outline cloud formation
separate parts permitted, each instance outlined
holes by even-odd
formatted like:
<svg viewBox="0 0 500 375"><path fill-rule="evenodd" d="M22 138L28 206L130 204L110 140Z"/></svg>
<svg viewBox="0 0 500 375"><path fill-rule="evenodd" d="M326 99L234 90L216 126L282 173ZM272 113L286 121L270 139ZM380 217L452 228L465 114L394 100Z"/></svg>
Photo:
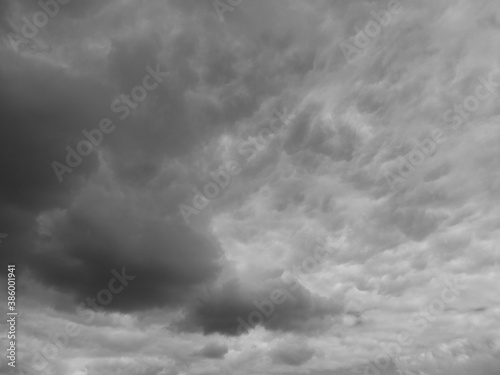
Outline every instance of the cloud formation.
<svg viewBox="0 0 500 375"><path fill-rule="evenodd" d="M425 4L406 0L314 1L245 0L225 13L222 23L211 0L100 1L10 0L0 3L0 110L3 132L0 142L0 223L2 259L17 265L17 298L24 315L19 325L18 360L26 374L33 373L33 364L47 362L41 374L199 374L242 373L345 374L369 367L382 373L380 354L405 331L414 339L384 368L385 374L405 370L430 374L494 374L499 365L500 341L497 332L500 301L495 290L499 276L498 234L500 187L498 129L500 15L494 0L437 1ZM178 206L192 200L227 162L237 162L241 169L209 204L186 221ZM115 126L62 180L55 175L52 162L67 163L68 147L76 150L86 133L99 127L104 118ZM108 286L114 269L136 278L88 321L80 308ZM464 288L459 296L428 321L428 306L441 296L444 282L459 277ZM372 27L374 20L384 25L357 56L347 59L342 49ZM142 99L140 88L151 84L148 67L165 72L162 81ZM54 12L33 36L26 36L27 24L42 13ZM57 336L71 322L82 331L58 347ZM276 111L283 114L286 124L270 137ZM389 23L379 19L391 7L397 7ZM328 256L315 258L318 242L328 250ZM10 369L5 358L0 359L0 373ZM57 345L58 355L50 359L50 345ZM12 43L14 33L22 38L15 49Z"/></svg>

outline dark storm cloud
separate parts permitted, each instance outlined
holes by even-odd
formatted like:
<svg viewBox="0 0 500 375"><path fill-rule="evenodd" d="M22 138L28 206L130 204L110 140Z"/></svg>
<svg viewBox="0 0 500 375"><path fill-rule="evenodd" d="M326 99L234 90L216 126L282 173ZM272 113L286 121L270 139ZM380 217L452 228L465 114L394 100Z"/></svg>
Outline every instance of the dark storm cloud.
<svg viewBox="0 0 500 375"><path fill-rule="evenodd" d="M51 166L53 161L65 162L68 146L75 148L77 143L83 139L82 130L96 128L103 117L114 118L110 106L117 91L85 75L73 75L61 68L52 67L33 59L27 60L9 50L0 52L4 55L0 93L2 98L1 111L5 120L6 133L0 140L0 162L5 178L0 189L0 199L4 208L0 217L3 232L16 233L2 250L13 261L30 267L36 277L46 285L67 292L81 302L106 287L111 277L111 270L125 268L127 273L137 278L109 308L131 310L178 303L188 296L189 289L215 277L219 268L215 263L221 256L218 247L211 241L172 219L163 219L141 211L142 207L130 207L133 196L126 200L118 198L119 191L93 190L81 190L81 184L95 177L98 165L96 151L88 156L60 184ZM117 130L104 140L103 146L125 165L116 172L128 173L134 183L149 178L156 173L155 165L162 161L157 156L167 153L168 145L157 143L157 152L150 157L137 158L136 146L155 151L154 138L159 138L156 130L148 132L147 124L158 125L150 118L156 114L153 110L146 123L138 132L143 138L136 137L135 148L119 141L129 137L134 139L134 132L127 133L134 121L116 122ZM147 64L156 67L157 42L153 38L150 44L140 40L128 47L118 42L110 55L110 77L115 79L119 92L129 93L135 82L141 83ZM180 96L171 93L170 119L180 118L176 111L185 107L172 103ZM166 198L165 208L173 207L178 200L175 194ZM42 233L36 217L44 211L46 219ZM185 145L178 135L168 137L171 144ZM50 209L62 209L57 214L49 215ZM167 128L163 132L166 138L171 129ZM188 145L191 138L184 136Z"/></svg>
<svg viewBox="0 0 500 375"><path fill-rule="evenodd" d="M5 136L0 139L1 168L5 178L0 189L0 200L4 207L0 220L3 232L16 233L2 249L14 262L22 262L46 285L67 292L80 302L106 287L113 269L124 268L137 279L108 308L128 310L176 304L187 298L192 289L215 278L220 268L217 263L222 255L217 244L177 222L173 209L186 193L186 175L181 168L160 176L173 156L182 162L190 162L190 152L225 131L231 131L237 120L250 116L267 96L277 92L286 82L287 76L301 74L309 58L289 58L277 65L281 54L294 44L294 30L281 23L277 37L271 31L277 27L267 20L261 38L255 41L245 38L246 48L232 49L232 36L224 31L214 14L214 20L202 25L195 19L187 17L180 22L185 26L179 32L165 35L151 33L122 38L118 35L110 39L111 47L104 61L104 68L88 72L70 71L36 58L29 58L10 49L0 51L3 59L0 94L2 98L1 110L6 128ZM100 149L106 155L109 171L124 190L133 190L161 176L162 185L140 193L152 195L163 189L159 203L166 217L141 214L127 199L118 202L116 195L122 193L107 186L102 177L96 177L100 165L95 150L60 183L50 165L54 161L65 163L67 145L74 148L83 139L82 130L96 128L102 118L111 118L117 129L104 139ZM147 100L122 122L111 109L112 102L121 94L130 95L130 90L141 83L147 66L158 67L171 74L158 88L148 94ZM91 17L112 3L119 8L118 2L94 2L84 4L71 3L64 5L39 37L50 43L53 31L68 18ZM260 40L266 43L262 57L246 71L238 71L238 62L260 52ZM40 10L34 1L21 2L21 10L29 15ZM209 87L214 93L203 97L192 93ZM178 7L191 7L196 3L173 3ZM91 181L102 188L84 189ZM299 304L306 306L305 298L301 296ZM200 11L213 11L200 6ZM4 16L10 10L3 7ZM265 77L275 77L271 83Z"/></svg>
<svg viewBox="0 0 500 375"><path fill-rule="evenodd" d="M81 197L69 210L48 218L45 228L47 234L40 238L38 251L31 252L29 261L37 277L46 284L74 295L78 302L84 302L87 297L94 297L98 291L107 287L113 269L119 271L124 267L127 274L136 277L114 300L108 309L125 311L138 310L177 304L187 298L191 288L215 278L220 267L217 262L221 256L219 248L213 241L170 219L161 219L140 214L127 208L119 198L111 198L107 193L98 190Z"/></svg>
<svg viewBox="0 0 500 375"><path fill-rule="evenodd" d="M64 162L67 153L66 146L72 146L83 137L81 131L92 126L97 126L99 120L108 110L106 100L109 96L109 90L98 82L88 77L73 76L61 68L53 68L43 64L39 64L34 60L19 60L16 55L9 51L2 51L4 62L2 72L0 94L2 98L1 111L6 129L5 134L0 140L0 165L6 177L0 189L3 197L11 203L24 209L35 210L45 209L64 202L64 191L68 189L67 184L60 184L54 173L51 164L54 160ZM91 154L74 172L72 176L82 174L87 175L96 165L95 154Z"/></svg>
<svg viewBox="0 0 500 375"><path fill-rule="evenodd" d="M101 150L106 151L117 178L133 187L157 177L161 163L171 156L184 156L196 145L217 134L232 120L251 112L256 103L232 98L230 90L221 100L222 108L189 98L185 94L201 80L187 59L209 65L206 83L220 85L224 81L237 79L229 63L210 52L211 46L231 57L223 43L208 34L205 38L208 45L202 49L198 34L186 30L173 37L167 48L156 34L124 40L114 39L107 60L107 74L96 79L83 74L71 74L63 68L50 66L36 59L28 59L10 50L2 50L3 62L1 81L2 112L7 129L0 142L1 167L5 178L0 189L0 200L5 208L0 218L3 232L23 234L23 240L14 237L3 250L12 260L27 263L44 283L68 292L81 301L106 286L112 269L123 267L138 278L111 308L139 309L179 302L186 297L189 288L215 277L219 266L214 264L221 256L217 246L171 218L164 222L157 218L142 218L131 209L125 216L122 211L130 204L126 200L118 203L100 196L86 197L79 187L98 172L97 152L93 152L60 183L51 167L53 161L65 162L68 146L74 147L83 138L81 130L96 128L103 117L114 119L117 129L103 141ZM161 64L162 70L170 72L173 77L149 94L147 102L124 121L118 121L110 106L119 94L130 94L131 89L142 82L148 65L154 69ZM45 210L64 209L60 216L51 216L49 228L41 235L35 218ZM162 201L167 212L182 199L178 189ZM88 16L95 3L87 8L75 5L70 7L71 16ZM129 234L135 231L140 238L133 244L123 239L125 227ZM99 218L107 217L108 221L101 228ZM167 50L167 57L160 61L159 53ZM225 118L228 105L233 113ZM86 206L78 205L77 200L85 200Z"/></svg>
<svg viewBox="0 0 500 375"><path fill-rule="evenodd" d="M249 313L262 311L257 307L271 302L270 297L275 290L280 290L284 295L282 303L273 304L273 312L263 319L262 326L271 331L316 332L331 326L332 322L330 318L341 313L342 307L340 303L332 300L323 298L310 292L301 285L295 282L288 284L275 280L267 281L259 290L249 290L246 285L236 280L232 280L200 301L195 307L189 310L184 320L177 324L177 328L188 331L194 331L201 328L205 334L219 333L232 336L241 334L256 326L249 318Z"/></svg>
<svg viewBox="0 0 500 375"><path fill-rule="evenodd" d="M242 78L236 70L237 54L229 49L229 38L216 29L211 33L200 34L192 30L198 27L190 24L191 27L173 36L167 45L162 45L157 35L125 42L118 40L114 41L108 64L108 69L119 87L122 94L129 95L130 89L142 81L145 66L161 64L162 71L168 72L169 76L162 85L150 93L144 106L122 122L121 126L124 130L114 135L108 144L112 152L110 156L115 170L126 180L133 180L143 165L151 170L150 178L155 176L159 166L168 157L190 157L189 153L224 131L232 131L237 120L251 115L259 103L258 99L262 96L260 86L251 81L245 82L246 73ZM213 92L209 95L194 94L208 89ZM249 77L261 68L256 66L248 75ZM158 57L162 50L162 58Z"/></svg>
<svg viewBox="0 0 500 375"><path fill-rule="evenodd" d="M203 23L189 17L182 20L184 26L181 31L169 37L168 44L155 34L140 38L114 41L108 63L108 70L120 88L121 93L128 94L131 87L140 82L145 65L158 63L171 74L162 85L150 93L143 109L137 110L120 125L124 130L113 135L108 144L112 152L110 156L113 168L125 182L143 183L155 177L162 162L169 157L191 157L193 152L223 132L232 133L236 128L237 121L251 116L261 103L270 96L280 92L291 77L297 77L302 74L303 56L292 55L288 56L287 51L298 37L291 28L281 25L277 36L265 29L274 29L276 25L266 24L257 40L249 39L237 29L235 36L224 32L218 21ZM255 55L262 56L245 70L241 70L240 60L249 60ZM241 38L245 43L244 47L233 48L235 37ZM307 48L311 48L315 43L310 43Z"/></svg>
<svg viewBox="0 0 500 375"><path fill-rule="evenodd" d="M1 50L3 64L0 76L0 112L3 119L4 133L0 140L0 167L4 176L0 188L0 203L3 207L0 217L0 222L3 231L16 234L3 250L14 261L21 259L26 251L35 245L29 243L34 227L36 215L43 210L64 207L69 204L81 177L87 178L97 166L97 159L95 153L90 155L75 169L64 183L59 183L51 165L53 161L65 162L68 146L74 147L83 137L82 130L97 126L99 120L108 110L110 91L104 86L90 77L73 75L61 68L52 67L32 59L21 59L12 50ZM19 247L17 240L25 244Z"/></svg>
<svg viewBox="0 0 500 375"><path fill-rule="evenodd" d="M396 202L385 183L377 185L381 168L410 151L391 146L401 139L421 138L441 120L441 109L451 108L474 88L476 75L495 69L499 24L494 1L430 2L425 6L402 0L403 12L383 27L355 63L348 65L340 47L386 10L390 0L244 0L220 20L211 0L71 0L16 54L9 44L0 47L0 113L5 131L0 140L0 233L9 233L0 245L1 257L18 264L19 306L27 314L20 324L20 353L27 342L42 353L69 321L78 323L82 334L63 345L46 369L51 375L84 374L188 374L253 373L341 374L367 371L352 368L354 363L370 364L383 349L379 345L406 324L407 316L439 288L427 275L462 274L470 289L452 308L446 308L430 332L423 332L414 345L440 348L419 370L430 374L437 364L443 374L497 374L496 336L492 333L488 347L469 347L470 338L495 331L497 298L491 287L495 274L498 215L492 200L499 197L500 178L494 167L497 160L496 97L482 103L469 128L441 148L405 187L405 202ZM178 210L179 203L192 202L194 186L201 190L216 169L230 159L239 160L242 170L187 228ZM93 129L107 116L117 128L60 183L50 165L53 160L65 162L67 146L75 147L83 138L83 129ZM124 120L111 108L115 100L143 83L147 67L169 73ZM247 166L236 150L269 125L273 109L286 114L287 124ZM21 32L23 19L40 11L39 0L0 1L0 33ZM75 308L99 296L119 273L133 278L91 322L82 320ZM309 269L310 240L293 235L303 231L333 246L332 258ZM285 279L284 268L300 272L304 285ZM449 344L449 337L463 337L463 351ZM392 363L381 373L396 374L398 368ZM334 329L337 322L346 326L342 333Z"/></svg>

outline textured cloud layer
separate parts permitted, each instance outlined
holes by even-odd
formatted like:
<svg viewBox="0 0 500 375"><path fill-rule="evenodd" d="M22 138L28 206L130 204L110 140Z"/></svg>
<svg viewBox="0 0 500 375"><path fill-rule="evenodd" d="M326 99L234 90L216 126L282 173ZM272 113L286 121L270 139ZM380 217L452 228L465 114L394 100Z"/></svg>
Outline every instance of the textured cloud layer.
<svg viewBox="0 0 500 375"><path fill-rule="evenodd" d="M0 4L0 91L4 131L0 140L1 190L0 232L9 234L0 245L3 259L18 265L18 299L24 315L19 328L19 362L28 374L37 363L45 374L255 374L349 374L367 370L389 374L404 370L429 374L496 374L500 359L498 328L499 231L500 214L499 133L500 64L498 54L500 18L495 1L323 1L245 0L228 5L221 21L211 1L72 1L52 9L54 14L30 37L27 25L42 9L37 0L8 1ZM68 165L79 156L67 156L106 118L114 125L81 161ZM461 280L453 301L443 303L443 290L456 280ZM124 269L133 279L126 285L111 280ZM80 333L63 340L66 324L73 324ZM60 180L54 170L54 161L69 167ZM57 347L57 355L46 358L51 339ZM208 183L219 188L214 197L206 197ZM193 207L187 223L179 205ZM348 44L359 51L346 57L343 47ZM5 357L0 360L0 373L9 369ZM113 300L103 304L108 291ZM368 31L382 23L378 32Z"/></svg>

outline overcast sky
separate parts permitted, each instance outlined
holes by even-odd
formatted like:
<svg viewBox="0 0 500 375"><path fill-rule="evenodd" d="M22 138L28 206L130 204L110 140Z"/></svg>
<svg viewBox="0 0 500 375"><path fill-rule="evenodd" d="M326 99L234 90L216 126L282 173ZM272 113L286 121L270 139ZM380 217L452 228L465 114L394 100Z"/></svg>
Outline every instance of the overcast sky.
<svg viewBox="0 0 500 375"><path fill-rule="evenodd" d="M500 366L500 205L500 128L500 14L496 0L220 0L73 0L65 4L47 0L3 0L0 4L0 109L2 133L0 140L0 232L9 235L0 242L2 280L6 280L6 264L17 264L18 368L31 375L335 374L498 375ZM5 354L1 354L0 373L11 371ZM2 323L2 348L4 352L6 323Z"/></svg>

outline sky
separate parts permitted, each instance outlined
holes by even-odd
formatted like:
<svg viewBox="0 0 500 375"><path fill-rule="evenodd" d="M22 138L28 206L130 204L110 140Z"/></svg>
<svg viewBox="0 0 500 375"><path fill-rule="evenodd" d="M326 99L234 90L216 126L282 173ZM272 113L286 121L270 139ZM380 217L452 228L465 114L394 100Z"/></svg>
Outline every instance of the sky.
<svg viewBox="0 0 500 375"><path fill-rule="evenodd" d="M6 355L8 320L2 318L0 373L54 375L257 375L394 375L497 375L500 367L500 251L500 171L500 129L500 13L495 0L169 0L41 0L8 0L0 2L0 112L2 120L0 143L0 252L2 280L7 283L7 264L16 264L16 368ZM7 307L7 288L1 288L2 306Z"/></svg>

